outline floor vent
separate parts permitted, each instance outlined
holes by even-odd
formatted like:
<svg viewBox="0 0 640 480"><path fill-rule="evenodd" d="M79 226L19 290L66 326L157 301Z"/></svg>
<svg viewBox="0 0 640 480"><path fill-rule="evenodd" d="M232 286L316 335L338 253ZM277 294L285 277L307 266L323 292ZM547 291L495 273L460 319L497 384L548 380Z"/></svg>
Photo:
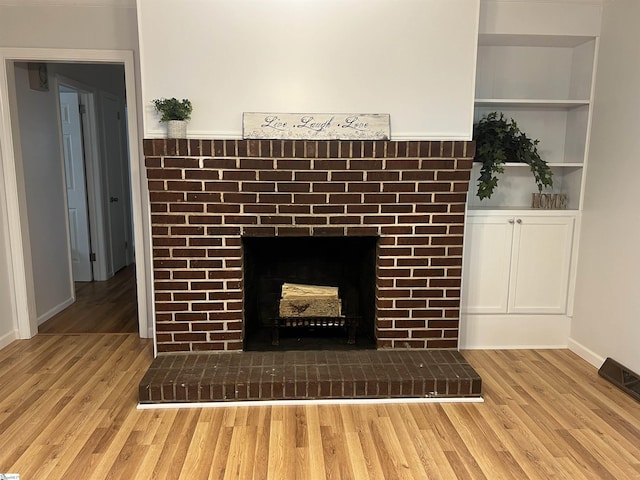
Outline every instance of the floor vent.
<svg viewBox="0 0 640 480"><path fill-rule="evenodd" d="M608 380L616 386L639 401L640 401L640 375L633 372L611 358L607 358L599 370L599 375Z"/></svg>

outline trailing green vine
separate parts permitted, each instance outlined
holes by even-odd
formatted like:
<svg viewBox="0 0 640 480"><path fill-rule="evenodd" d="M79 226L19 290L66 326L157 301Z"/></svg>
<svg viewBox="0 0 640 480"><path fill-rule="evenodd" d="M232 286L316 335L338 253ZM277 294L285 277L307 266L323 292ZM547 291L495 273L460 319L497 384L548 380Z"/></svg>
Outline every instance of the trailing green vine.
<svg viewBox="0 0 640 480"><path fill-rule="evenodd" d="M506 120L503 113L492 112L488 114L474 125L473 137L476 143L476 152L475 161L482 163L477 194L480 199L490 198L498 182L498 175L504 173L504 163L509 162L520 162L528 164L535 178L540 193L544 188L553 186L553 173L547 163L540 156L537 150L538 140L533 140L527 137L519 128L513 119Z"/></svg>

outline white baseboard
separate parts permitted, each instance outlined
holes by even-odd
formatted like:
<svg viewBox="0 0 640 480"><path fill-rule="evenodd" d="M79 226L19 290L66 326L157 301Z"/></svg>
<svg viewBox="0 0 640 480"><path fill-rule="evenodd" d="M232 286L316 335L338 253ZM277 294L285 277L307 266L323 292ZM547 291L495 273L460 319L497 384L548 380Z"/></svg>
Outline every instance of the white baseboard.
<svg viewBox="0 0 640 480"><path fill-rule="evenodd" d="M0 337L0 349L1 349L7 346L14 341L18 339L18 334L17 330L13 330L1 336Z"/></svg>
<svg viewBox="0 0 640 480"><path fill-rule="evenodd" d="M589 363L597 368L601 367L605 360L604 358L594 352L583 345L570 338L568 342L568 346L569 350L576 354Z"/></svg>
<svg viewBox="0 0 640 480"><path fill-rule="evenodd" d="M75 298L72 296L60 304L51 309L43 314L37 317L37 322L38 326L39 326L46 321L62 311L67 308L75 302Z"/></svg>
<svg viewBox="0 0 640 480"><path fill-rule="evenodd" d="M571 322L571 318L564 315L467 315L462 315L460 329L460 349L464 350L483 349L556 349L567 348Z"/></svg>
<svg viewBox="0 0 640 480"><path fill-rule="evenodd" d="M366 399L307 399L285 400L256 400L234 401L189 402L163 403L138 403L137 410L158 409L216 408L262 406L298 406L321 405L361 405L431 403L484 403L483 397L411 397L409 398L388 398Z"/></svg>

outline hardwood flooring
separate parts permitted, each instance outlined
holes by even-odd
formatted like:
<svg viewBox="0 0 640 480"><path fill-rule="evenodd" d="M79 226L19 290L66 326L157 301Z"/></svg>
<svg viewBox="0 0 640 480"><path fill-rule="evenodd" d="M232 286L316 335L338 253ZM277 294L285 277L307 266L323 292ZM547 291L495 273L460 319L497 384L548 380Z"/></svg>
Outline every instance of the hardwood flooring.
<svg viewBox="0 0 640 480"><path fill-rule="evenodd" d="M136 410L137 385L152 360L152 341L139 339L135 334L97 335L40 335L32 339L14 342L0 352L0 472L20 473L22 479L321 479L330 478L353 479L627 479L640 478L640 404L597 376L597 370L567 350L469 351L464 355L483 378L485 404L425 404L262 406L159 410Z"/></svg>
<svg viewBox="0 0 640 480"><path fill-rule="evenodd" d="M131 265L119 271L110 280L98 282L76 282L76 302L39 326L39 333L44 334L83 333L131 333L138 332L137 308L135 274L135 267Z"/></svg>

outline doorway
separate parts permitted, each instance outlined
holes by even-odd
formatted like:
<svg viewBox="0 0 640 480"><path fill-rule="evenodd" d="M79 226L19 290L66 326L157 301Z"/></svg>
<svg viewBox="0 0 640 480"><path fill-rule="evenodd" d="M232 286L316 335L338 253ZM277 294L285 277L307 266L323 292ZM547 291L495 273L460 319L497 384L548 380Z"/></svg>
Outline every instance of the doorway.
<svg viewBox="0 0 640 480"><path fill-rule="evenodd" d="M59 324L60 315L70 309L77 312L82 304L88 308L105 303L100 294L101 287L89 288L84 284L95 281L106 282L132 262L129 255L131 220L129 165L125 146L127 133L123 122L125 90L123 66L55 63L44 64L49 89L33 88L30 75L34 63L15 62L16 103L20 124L20 135L35 292L38 330L48 321L47 330L52 331L50 319L57 318L53 325ZM73 333L91 333L96 331L89 317L85 317L85 325L75 320ZM62 162L58 158L54 147L56 131ZM67 224L67 243L65 252L62 222ZM49 220L45 239L42 221L45 216ZM70 272L62 260L66 254L69 258ZM124 308L135 316L135 295L133 308ZM57 184L60 177L65 181L62 188ZM109 319L104 319L102 325L110 325ZM91 301L90 293L94 292L97 297ZM69 282L57 282L70 276ZM62 331L69 331L68 324Z"/></svg>
<svg viewBox="0 0 640 480"><path fill-rule="evenodd" d="M135 268L129 246L133 244L130 238L130 185L128 163L126 156L126 131L122 124L123 113L122 101L117 95L93 91L92 87L57 74L62 148L66 188L70 252L75 302L39 325L39 334L96 333L132 333L137 331L137 304L135 288ZM94 66L87 65L75 68L76 72L93 74ZM68 72L70 65L54 65L48 70ZM101 184L105 184L108 203L100 199ZM103 158L112 160L104 163L96 152L103 151ZM98 138L90 132L99 126ZM117 66L109 66L107 70L123 70ZM106 210L107 215L98 215L100 210ZM119 88L124 92L124 81Z"/></svg>
<svg viewBox="0 0 640 480"><path fill-rule="evenodd" d="M0 103L4 128L0 133L0 146L2 150L3 178L6 189L7 204L18 208L9 208L7 223L13 263L9 266L15 291L14 302L19 338L29 338L38 332L38 318L51 317L73 302L75 293L70 293L71 300L60 301L60 291L74 292L70 254L65 260L68 264L66 274L60 275L64 268L47 270L58 260L59 267L62 263L52 242L53 232L60 230L60 215L50 219L43 215L31 221L39 210L31 207L28 192L45 204L52 200L58 201L61 196L50 196L44 191L27 190L25 170L31 168L30 174L42 166L50 172L56 164L47 157L35 167L25 166L25 152L31 145L20 140L26 130L22 118L18 119L14 75L19 62L46 62L48 66L58 66L63 63L72 68L94 68L98 70L106 66L120 65L128 95L124 98L121 119L125 126L125 135L120 137L120 149L126 152L130 169L131 180L117 197L119 201L124 198L130 199L133 207L128 211L130 240L125 243L130 250L123 257L127 263L136 263L132 267L138 301L137 327L141 337L152 337L152 323L146 318L150 303L147 285L150 276L149 243L144 234L145 230L139 166L139 147L132 52L114 51L78 51L52 50L44 52L36 49L29 56L29 49L1 49L6 75L1 80ZM66 196L63 174L52 174L46 187L61 181L62 197ZM42 145L51 140L45 130L40 130L33 143ZM43 235L38 235L31 231L32 223L39 224ZM44 288L36 283L48 275L49 280ZM107 266L118 264L111 261L114 255L107 253ZM39 241L47 246L39 250L32 245ZM36 272L35 266L44 260L42 272ZM103 194L108 192L106 180L100 186ZM69 213L65 206L62 217L67 218ZM95 250L95 245L90 241L90 250ZM114 216L104 210L105 217ZM60 172L63 164L60 153ZM100 109L101 116L107 111ZM100 71L94 75L100 77Z"/></svg>

